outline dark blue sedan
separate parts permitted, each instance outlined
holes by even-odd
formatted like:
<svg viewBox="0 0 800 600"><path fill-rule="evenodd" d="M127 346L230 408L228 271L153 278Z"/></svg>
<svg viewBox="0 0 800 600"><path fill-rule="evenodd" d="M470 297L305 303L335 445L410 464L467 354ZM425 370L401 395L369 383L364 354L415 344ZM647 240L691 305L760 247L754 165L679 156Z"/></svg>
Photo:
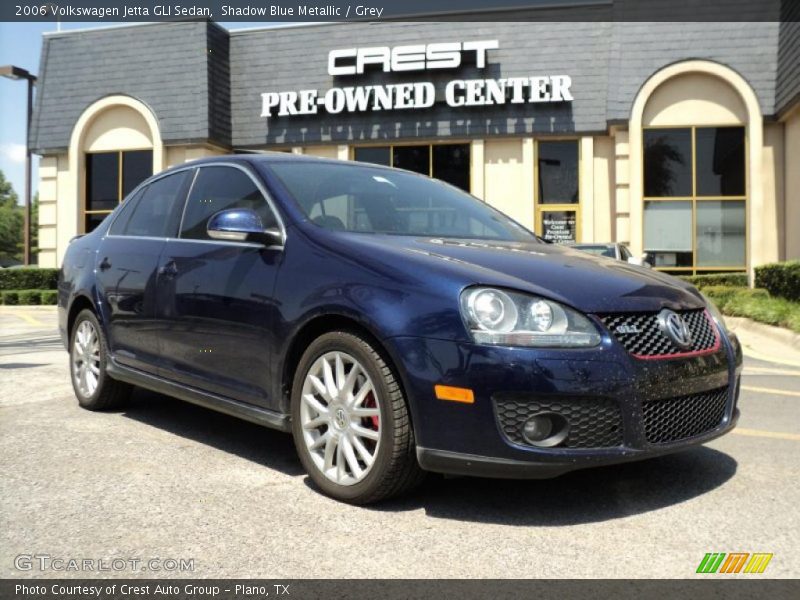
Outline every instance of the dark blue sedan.
<svg viewBox="0 0 800 600"><path fill-rule="evenodd" d="M409 490L427 471L494 477L550 477L579 468L647 458L700 444L729 431L736 423L742 351L712 304L690 285L661 273L548 244L488 205L444 183L397 169L282 154L230 156L202 160L167 170L144 182L92 233L72 241L65 256L59 288L60 331L70 355L71 380L80 405L93 411L121 406L136 385L291 433L302 462L319 489L352 504L373 502Z"/></svg>

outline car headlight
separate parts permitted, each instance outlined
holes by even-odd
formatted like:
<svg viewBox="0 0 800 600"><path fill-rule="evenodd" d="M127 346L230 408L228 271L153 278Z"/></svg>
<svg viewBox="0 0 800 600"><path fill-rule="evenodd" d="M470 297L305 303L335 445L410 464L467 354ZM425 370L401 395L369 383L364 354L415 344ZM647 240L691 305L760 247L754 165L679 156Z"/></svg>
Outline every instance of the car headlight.
<svg viewBox="0 0 800 600"><path fill-rule="evenodd" d="M705 301L707 309L711 315L713 319L722 332L729 333L725 322L724 317L721 312L712 300L707 296L701 292L701 295Z"/></svg>
<svg viewBox="0 0 800 600"><path fill-rule="evenodd" d="M574 310L544 298L492 288L477 287L465 289L460 298L462 315L475 342L481 344L539 347L591 347L600 344L601 337L596 327L583 315Z"/></svg>

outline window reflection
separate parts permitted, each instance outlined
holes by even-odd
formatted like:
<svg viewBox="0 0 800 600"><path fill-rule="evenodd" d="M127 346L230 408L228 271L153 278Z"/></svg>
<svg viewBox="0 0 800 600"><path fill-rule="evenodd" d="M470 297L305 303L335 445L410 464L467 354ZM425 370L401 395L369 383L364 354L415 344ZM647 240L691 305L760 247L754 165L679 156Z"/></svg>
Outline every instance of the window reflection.
<svg viewBox="0 0 800 600"><path fill-rule="evenodd" d="M713 266L733 266L745 264L746 239L745 230L745 201L703 201L697 203L696 229L697 265L706 267Z"/></svg>
<svg viewBox="0 0 800 600"><path fill-rule="evenodd" d="M407 145L355 147L353 153L354 160L405 169L442 180L469 193L471 178L471 156L470 143L458 144Z"/></svg>
<svg viewBox="0 0 800 600"><path fill-rule="evenodd" d="M86 179L86 194L84 208L85 215L84 226L86 234L93 231L109 213L113 211L125 197L143 181L152 175L152 166L153 156L151 150L139 150L92 153L87 153L85 157Z"/></svg>
<svg viewBox="0 0 800 600"><path fill-rule="evenodd" d="M656 128L644 130L644 194L646 198L677 198L673 200L650 201L645 203L644 228L645 249L656 267L696 269L705 267L744 268L746 261L746 186L745 127L689 127L665 129Z"/></svg>
<svg viewBox="0 0 800 600"><path fill-rule="evenodd" d="M538 174L539 202L543 204L570 204L579 202L579 180L578 169L579 153L577 140L569 140L567 141L555 141L539 142L538 147Z"/></svg>
<svg viewBox="0 0 800 600"><path fill-rule="evenodd" d="M745 196L745 172L743 167L745 163L744 127L722 127L720 128L700 128L696 129L697 179L697 195L702 196Z"/></svg>
<svg viewBox="0 0 800 600"><path fill-rule="evenodd" d="M654 129L644 131L644 197L687 197L692 195L691 134L691 129Z"/></svg>

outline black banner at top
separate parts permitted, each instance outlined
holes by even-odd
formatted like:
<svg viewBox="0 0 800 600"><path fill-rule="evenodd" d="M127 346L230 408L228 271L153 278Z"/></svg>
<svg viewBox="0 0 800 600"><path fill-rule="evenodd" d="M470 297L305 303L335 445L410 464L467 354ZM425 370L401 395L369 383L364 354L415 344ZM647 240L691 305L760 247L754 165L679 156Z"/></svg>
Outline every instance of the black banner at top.
<svg viewBox="0 0 800 600"><path fill-rule="evenodd" d="M299 0L4 0L0 4L0 21L14 22L33 21L64 21L126 23L191 19L212 19L216 21L269 22L381 21L386 20L491 21L778 21L798 20L800 0L655 0L457 0L361 0L354 2L343 0L304 1Z"/></svg>

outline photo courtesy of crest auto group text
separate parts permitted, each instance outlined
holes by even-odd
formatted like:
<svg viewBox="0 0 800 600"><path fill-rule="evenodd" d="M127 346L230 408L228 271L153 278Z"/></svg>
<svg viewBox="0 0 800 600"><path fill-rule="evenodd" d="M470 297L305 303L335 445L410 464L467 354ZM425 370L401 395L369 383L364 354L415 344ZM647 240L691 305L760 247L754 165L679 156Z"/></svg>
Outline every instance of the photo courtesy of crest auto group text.
<svg viewBox="0 0 800 600"><path fill-rule="evenodd" d="M689 0L677 7L660 0L511 0L501 7L475 1L361 5L207 0L186 6L139 1L60 0L48 5L0 6L0 571L0 598L370 598L529 597L532 584L552 597L632 596L631 578L649 595L714 594L733 597L797 597L800 412L800 0Z"/></svg>

